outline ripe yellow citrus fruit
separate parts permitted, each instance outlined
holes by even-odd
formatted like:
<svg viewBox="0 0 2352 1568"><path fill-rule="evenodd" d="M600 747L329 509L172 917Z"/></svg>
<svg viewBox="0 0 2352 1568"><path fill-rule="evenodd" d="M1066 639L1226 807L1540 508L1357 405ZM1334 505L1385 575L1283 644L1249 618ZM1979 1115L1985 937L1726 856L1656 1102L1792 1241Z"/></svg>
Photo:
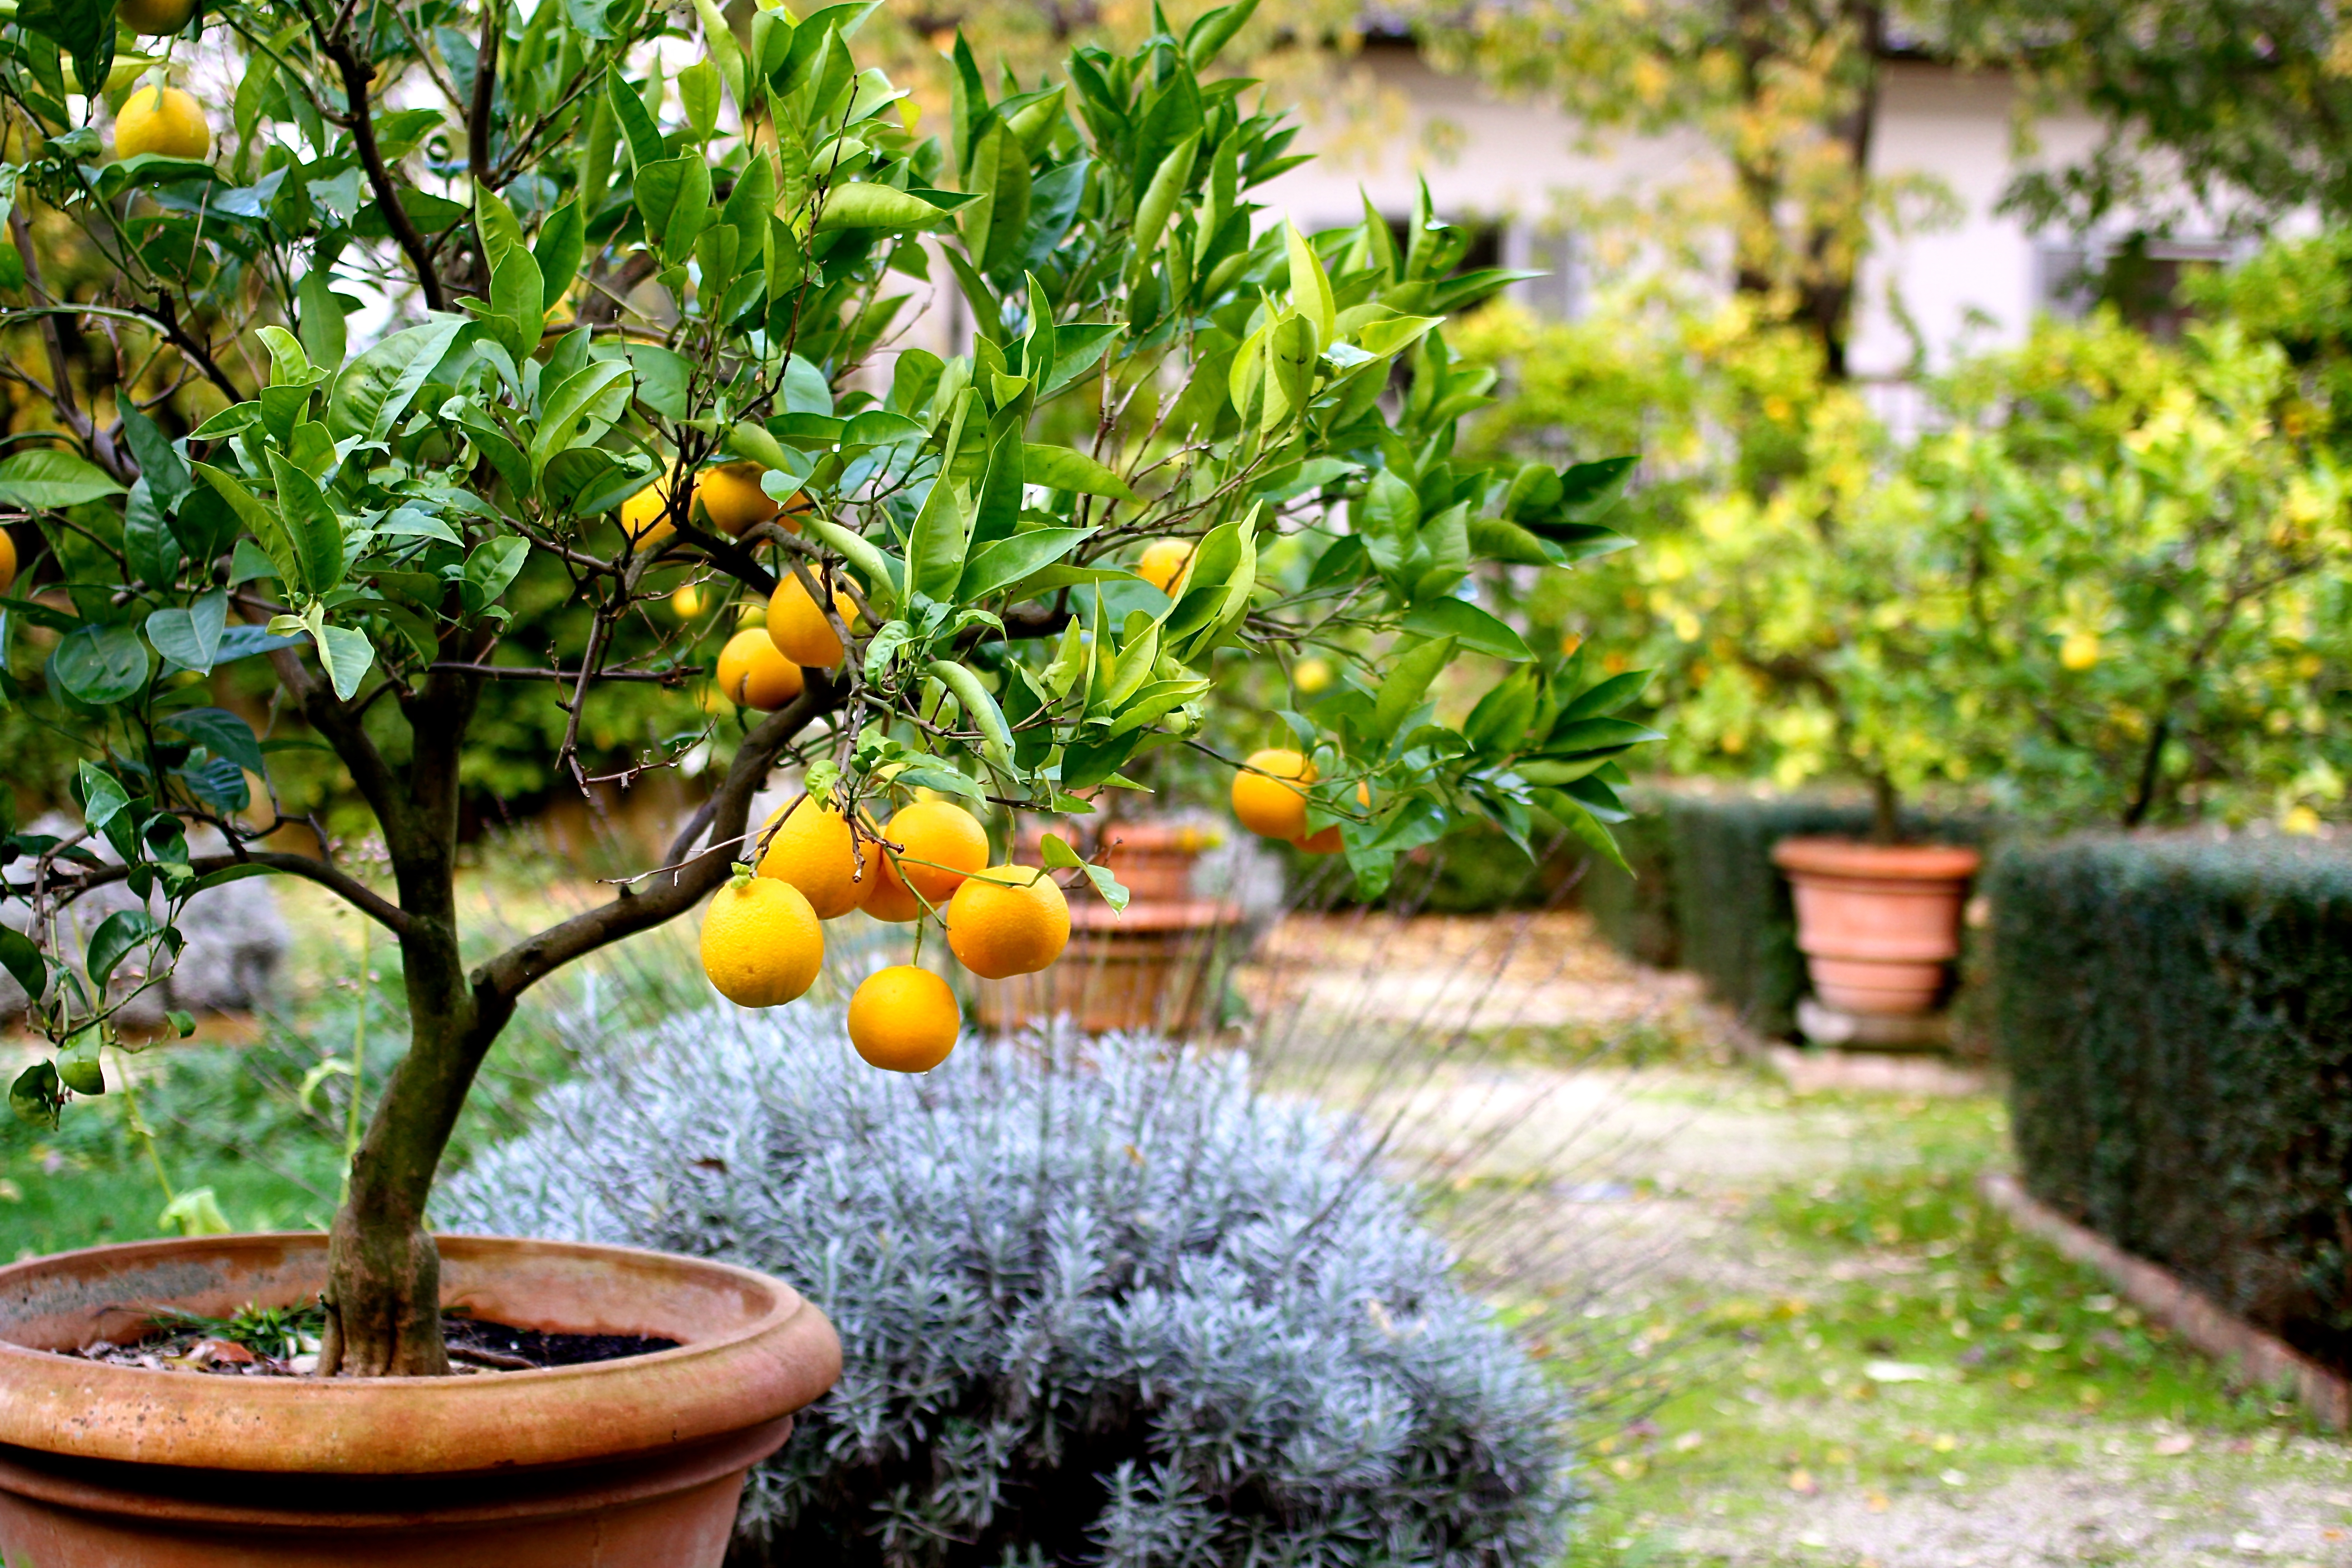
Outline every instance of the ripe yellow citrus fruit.
<svg viewBox="0 0 2352 1568"><path fill-rule="evenodd" d="M669 602L672 611L680 620L691 620L700 616L706 606L706 596L699 584L687 584L677 589L671 596Z"/></svg>
<svg viewBox="0 0 2352 1568"><path fill-rule="evenodd" d="M1302 789L1284 780L1312 784L1317 776L1310 763L1297 751L1267 748L1253 753L1233 781L1231 798L1236 818L1250 831L1269 838L1295 840L1305 835L1307 798Z"/></svg>
<svg viewBox="0 0 2352 1568"><path fill-rule="evenodd" d="M1185 540L1166 539L1153 542L1144 551L1137 568L1138 574L1164 593L1171 593L1192 556L1194 544Z"/></svg>
<svg viewBox="0 0 2352 1568"><path fill-rule="evenodd" d="M802 667L830 668L841 662L845 652L840 637L795 575L786 575L770 599L767 614L768 633L780 651ZM835 608L845 626L852 624L856 615L855 604L845 592L835 591Z"/></svg>
<svg viewBox="0 0 2352 1568"><path fill-rule="evenodd" d="M698 476L696 496L712 525L732 537L739 537L758 523L776 518L781 506L761 489L759 479L765 469L756 463L740 462L705 469Z"/></svg>
<svg viewBox="0 0 2352 1568"><path fill-rule="evenodd" d="M754 627L736 633L721 649L715 674L720 690L735 704L770 711L781 709L801 694L804 683L802 670L778 652L761 629Z"/></svg>
<svg viewBox="0 0 2352 1568"><path fill-rule="evenodd" d="M874 1067L906 1073L928 1072L950 1055L960 1033L961 1011L950 985L940 975L913 965L898 965L878 971L861 983L848 1005L847 1026L851 1042L862 1058Z"/></svg>
<svg viewBox="0 0 2352 1568"><path fill-rule="evenodd" d="M194 0L118 0L116 14L118 20L137 34L158 37L173 36L184 30L194 12Z"/></svg>
<svg viewBox="0 0 2352 1568"><path fill-rule="evenodd" d="M2080 672L2093 668L2099 661L2102 652L2101 641L2096 634L2084 631L2076 631L2066 635L2060 650L2060 662L2068 671Z"/></svg>
<svg viewBox="0 0 2352 1568"><path fill-rule="evenodd" d="M739 604L736 612L736 624L739 628L751 627L764 628L766 622L766 605L757 601L747 601Z"/></svg>
<svg viewBox="0 0 2352 1568"><path fill-rule="evenodd" d="M0 528L0 594L5 594L14 584L19 567L17 553L12 539L5 528Z"/></svg>
<svg viewBox="0 0 2352 1568"><path fill-rule="evenodd" d="M1322 658L1310 656L1298 661L1292 668L1292 683L1301 694L1313 695L1330 688L1335 675L1329 662Z"/></svg>
<svg viewBox="0 0 2352 1568"><path fill-rule="evenodd" d="M807 900L796 889L775 879L756 877L724 887L715 895L703 921L699 943L706 974L720 993L742 1007L765 1007L790 1002L806 992L823 965L824 949L823 929Z"/></svg>
<svg viewBox="0 0 2352 1568"><path fill-rule="evenodd" d="M114 157L122 161L145 153L157 153L175 158L201 160L207 156L211 140L209 129L197 99L181 89L160 86L135 89L116 116L114 130Z"/></svg>
<svg viewBox="0 0 2352 1568"><path fill-rule="evenodd" d="M619 512L621 528L635 548L654 549L676 531L669 517L670 500L681 474L675 464L667 472L624 502Z"/></svg>
<svg viewBox="0 0 2352 1568"><path fill-rule="evenodd" d="M921 801L899 809L884 827L883 837L898 847L902 859L894 864L890 854L884 853L877 887L865 904L866 913L878 920L901 922L920 918L926 900L934 910L948 901L968 876L987 867L989 845L985 827L967 809L945 801Z"/></svg>
<svg viewBox="0 0 2352 1568"><path fill-rule="evenodd" d="M821 919L833 919L858 907L877 885L877 870L881 853L869 836L862 846L854 842L848 820L826 800L805 795L781 812L759 864L760 876L780 879L800 889Z"/></svg>
<svg viewBox="0 0 2352 1568"><path fill-rule="evenodd" d="M1314 834L1294 838L1292 842L1302 852L1314 855L1327 855L1339 852L1344 847L1341 825L1335 821ZM1360 781L1355 795L1360 805L1369 807L1372 802L1368 784Z"/></svg>
<svg viewBox="0 0 2352 1568"><path fill-rule="evenodd" d="M968 970L982 978L1000 979L1043 970L1058 958L1068 940L1071 918L1061 888L1040 868L1009 865L975 871L958 887L949 903L946 917L950 949Z"/></svg>

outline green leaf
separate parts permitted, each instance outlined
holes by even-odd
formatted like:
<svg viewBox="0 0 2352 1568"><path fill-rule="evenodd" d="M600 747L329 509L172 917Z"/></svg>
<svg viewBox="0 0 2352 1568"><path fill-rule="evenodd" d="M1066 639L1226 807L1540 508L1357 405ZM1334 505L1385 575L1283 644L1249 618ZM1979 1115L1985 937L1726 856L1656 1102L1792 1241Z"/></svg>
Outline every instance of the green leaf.
<svg viewBox="0 0 2352 1568"><path fill-rule="evenodd" d="M1544 748L1548 753L1564 755L1601 749L1619 748L1664 739L1662 732L1631 721L1607 717L1587 717L1557 722Z"/></svg>
<svg viewBox="0 0 2352 1568"><path fill-rule="evenodd" d="M802 519L803 531L843 556L863 579L868 597L878 611L886 614L894 608L899 597L904 566L861 535L826 518L812 514Z"/></svg>
<svg viewBox="0 0 2352 1568"><path fill-rule="evenodd" d="M580 434L583 420L599 419L608 425L625 413L633 390L626 383L632 365L627 359L593 360L544 394L544 412L528 455L533 474L542 474L555 453L570 446ZM609 397L606 394L617 385L619 391Z"/></svg>
<svg viewBox="0 0 2352 1568"><path fill-rule="evenodd" d="M518 535L504 535L479 543L467 556L464 569L464 595L470 612L477 616L498 602L524 566L529 553L529 542Z"/></svg>
<svg viewBox="0 0 2352 1568"><path fill-rule="evenodd" d="M660 132L638 93L626 82L616 67L607 67L607 99L625 133L631 152L633 168L662 160L666 152Z"/></svg>
<svg viewBox="0 0 2352 1568"><path fill-rule="evenodd" d="M50 674L68 693L86 705L103 706L126 700L144 689L149 671L148 650L131 626L84 625L62 637L47 662Z"/></svg>
<svg viewBox="0 0 2352 1568"><path fill-rule="evenodd" d="M182 548L158 502L143 477L131 485L123 516L123 552L131 577L152 590L167 589L178 576Z"/></svg>
<svg viewBox="0 0 2352 1568"><path fill-rule="evenodd" d="M258 740L249 723L238 714L218 708L203 708L174 713L161 721L159 726L206 746L213 753L257 774L265 772L265 763Z"/></svg>
<svg viewBox="0 0 2352 1568"><path fill-rule="evenodd" d="M152 494L166 506L188 492L194 481L185 461L154 421L126 399L119 409L125 437Z"/></svg>
<svg viewBox="0 0 2352 1568"><path fill-rule="evenodd" d="M349 701L356 695L375 655L373 645L362 631L320 624L312 628L320 659L340 700Z"/></svg>
<svg viewBox="0 0 2352 1568"><path fill-rule="evenodd" d="M983 748L999 766L1010 766L1013 739L1006 719L992 695L982 686L975 673L961 664L934 659L926 665L926 672L941 681L957 699L968 720L984 735Z"/></svg>
<svg viewBox="0 0 2352 1568"><path fill-rule="evenodd" d="M1462 599L1449 597L1427 601L1413 607L1400 622L1402 630L1424 637L1451 637L1461 647L1507 659L1528 660L1534 655L1515 629L1483 609Z"/></svg>
<svg viewBox="0 0 2352 1568"><path fill-rule="evenodd" d="M1292 311L1274 321L1266 334L1264 352L1266 357L1265 393L1260 429L1270 432L1304 411L1311 395L1318 349L1314 325L1304 316Z"/></svg>
<svg viewBox="0 0 2352 1568"><path fill-rule="evenodd" d="M393 334L347 364L334 381L327 404L326 424L337 438L357 436L378 441L385 440L437 364L473 324L458 315L438 315L422 325Z"/></svg>
<svg viewBox="0 0 2352 1568"><path fill-rule="evenodd" d="M541 313L551 312L574 283L584 256L584 224L577 199L564 202L544 223L531 252L543 281Z"/></svg>
<svg viewBox="0 0 2352 1568"><path fill-rule="evenodd" d="M321 373L315 372L299 336L280 326L268 323L257 331L268 352L271 363L270 384L273 388L307 386L320 379Z"/></svg>
<svg viewBox="0 0 2352 1568"><path fill-rule="evenodd" d="M968 500L943 476L935 481L908 535L908 563L910 591L944 602L951 599L963 572L968 547L970 522Z"/></svg>
<svg viewBox="0 0 2352 1568"><path fill-rule="evenodd" d="M49 980L47 965L39 950L28 936L11 928L0 925L0 963L33 1002L38 1002L47 994Z"/></svg>
<svg viewBox="0 0 2352 1568"><path fill-rule="evenodd" d="M950 213L907 192L873 183L855 183L829 189L814 225L816 233L865 228L900 230L933 227L948 220Z"/></svg>
<svg viewBox="0 0 2352 1568"><path fill-rule="evenodd" d="M55 1125L57 1109L61 1101L58 1077L53 1065L48 1060L41 1060L26 1068L13 1082L9 1095L12 1109L21 1119L32 1122Z"/></svg>
<svg viewBox="0 0 2352 1568"><path fill-rule="evenodd" d="M1108 868L1087 861L1069 845L1057 835L1046 834L1042 840L1041 859L1047 868L1077 868L1087 876L1090 883L1115 911L1124 912L1129 900L1129 890L1118 881Z"/></svg>
<svg viewBox="0 0 2352 1568"><path fill-rule="evenodd" d="M975 603L990 595L1021 582L1060 559L1097 531L1090 529L1045 528L1000 540L975 553L966 565L955 596L962 603Z"/></svg>
<svg viewBox="0 0 2352 1568"><path fill-rule="evenodd" d="M276 491L276 506L291 548L291 562L298 576L290 585L309 595L325 594L340 584L346 569L342 524L324 493L308 472L273 448L268 456Z"/></svg>
<svg viewBox="0 0 2352 1568"><path fill-rule="evenodd" d="M1576 721L1610 715L1638 698L1654 674L1654 670L1643 669L1624 672L1603 679L1577 696L1561 710L1556 727L1563 727Z"/></svg>
<svg viewBox="0 0 2352 1568"><path fill-rule="evenodd" d="M1024 447L1023 470L1025 482L1056 489L1097 495L1140 504L1143 500L1118 474L1090 457L1066 447L1032 444Z"/></svg>
<svg viewBox="0 0 2352 1568"><path fill-rule="evenodd" d="M1375 698L1373 731L1383 742L1392 738L1405 720L1421 705L1432 683L1452 658L1456 648L1453 637L1443 637L1410 649L1395 660Z"/></svg>
<svg viewBox="0 0 2352 1568"><path fill-rule="evenodd" d="M1634 874L1607 827L1582 804L1560 790L1547 788L1533 792L1534 802L1588 847L1610 863L1629 875Z"/></svg>
<svg viewBox="0 0 2352 1568"><path fill-rule="evenodd" d="M710 218L711 189L709 166L699 155L688 155L641 164L636 174L635 203L643 216L648 240L666 261L677 264L691 255L695 242Z"/></svg>
<svg viewBox="0 0 2352 1568"><path fill-rule="evenodd" d="M184 1237L232 1235L236 1228L223 1212L212 1187L205 1186L184 1192L173 1197L158 1215L155 1224L158 1230L176 1231Z"/></svg>
<svg viewBox="0 0 2352 1568"><path fill-rule="evenodd" d="M99 467L66 451L42 449L17 453L0 461L0 501L28 510L58 510L124 493L124 488Z"/></svg>
<svg viewBox="0 0 2352 1568"><path fill-rule="evenodd" d="M1284 227L1292 306L1313 324L1318 347L1328 347L1336 342L1337 310L1328 276L1312 247L1292 222L1286 221Z"/></svg>
<svg viewBox="0 0 2352 1568"><path fill-rule="evenodd" d="M1183 137L1161 160L1138 205L1132 230L1129 263L1131 275L1138 276L1150 266L1170 218L1188 184L1202 139L1202 132L1197 128Z"/></svg>
<svg viewBox="0 0 2352 1568"><path fill-rule="evenodd" d="M85 966L95 989L102 993L118 964L138 948L156 936L161 929L157 922L142 910L121 910L109 916L94 931L88 945Z"/></svg>
<svg viewBox="0 0 2352 1568"><path fill-rule="evenodd" d="M130 798L121 783L110 773L85 760L79 763L76 782L82 805L85 823L91 831L103 831L130 804Z"/></svg>
<svg viewBox="0 0 2352 1568"><path fill-rule="evenodd" d="M314 266L304 275L297 292L300 342L310 361L314 364L339 365L346 359L348 344L346 322L342 307L333 291L331 276L324 267Z"/></svg>

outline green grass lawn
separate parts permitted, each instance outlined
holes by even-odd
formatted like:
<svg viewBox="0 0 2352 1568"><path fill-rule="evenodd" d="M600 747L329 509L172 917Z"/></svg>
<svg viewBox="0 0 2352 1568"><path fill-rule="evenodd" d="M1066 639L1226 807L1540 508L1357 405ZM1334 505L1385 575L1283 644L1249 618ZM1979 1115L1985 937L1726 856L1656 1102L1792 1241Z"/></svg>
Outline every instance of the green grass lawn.
<svg viewBox="0 0 2352 1568"><path fill-rule="evenodd" d="M1992 1100L1905 1105L1863 1102L1880 1132L1874 1148L1846 1171L1734 1198L1743 1238L1780 1264L1784 1290L1694 1302L1685 1320L1638 1324L1653 1351L1633 1373L1644 1390L1670 1389L1635 1422L1599 1434L1591 1445L1597 1502L1570 1561L1580 1568L1705 1561L1873 1562L1790 1529L1783 1546L1751 1553L1693 1550L1692 1536L1779 1532L1807 1500L1842 1497L1881 1513L1923 1493L1976 1493L2026 1473L2099 1463L2167 1467L2191 1454L2261 1460L2312 1429L2301 1410L2265 1392L2231 1392L2216 1367L2118 1300L2105 1282L2014 1228L1976 1192L1977 1173L2005 1160L2005 1120Z"/></svg>

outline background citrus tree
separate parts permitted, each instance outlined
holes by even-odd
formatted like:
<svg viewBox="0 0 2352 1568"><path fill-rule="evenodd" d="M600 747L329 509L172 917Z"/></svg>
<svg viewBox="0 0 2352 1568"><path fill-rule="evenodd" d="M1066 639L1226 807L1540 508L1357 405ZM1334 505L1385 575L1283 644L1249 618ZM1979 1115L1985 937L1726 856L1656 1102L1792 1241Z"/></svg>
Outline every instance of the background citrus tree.
<svg viewBox="0 0 2352 1568"><path fill-rule="evenodd" d="M444 1371L426 1194L467 1090L525 989L582 955L689 911L762 848L750 803L780 764L803 768L807 798L867 847L894 799L920 789L980 807L1075 812L1149 749L1192 743L1218 668L1325 647L1345 657L1340 684L1281 719L1317 769L1309 815L1373 885L1400 852L1473 820L1522 837L1546 816L1606 847L1615 756L1649 733L1610 715L1630 692L1542 658L1472 596L1478 563L1551 567L1612 541L1600 522L1623 464L1570 472L1460 458L1454 430L1488 384L1454 362L1439 323L1508 279L1455 271L1465 239L1422 214L1402 250L1381 218L1312 237L1265 219L1246 193L1295 162L1288 127L1206 69L1249 8L1216 10L1122 55L1082 47L1055 83L992 89L960 41L951 108L937 137L849 41L870 4L757 11L739 34L707 0L680 14L639 1L226 5L134 63L110 10L44 0L2 31L13 251L0 329L47 342L47 369L17 369L49 419L0 464L24 570L5 605L10 702L79 744L73 831L9 837L5 891L25 931L0 939L52 1051L16 1083L18 1111L45 1119L104 1087L98 1054L128 993L168 971L187 898L224 879L273 872L320 883L389 931L402 954L411 1047L384 1087L332 1228L324 1367L354 1375ZM612 693L708 669L735 602L767 600L772 661L751 706L634 760L639 773L713 745L728 759L662 862L600 904L493 953L470 952L455 893L459 797L488 689L530 682L564 705L554 767L584 786L582 735ZM388 879L278 842L273 769L288 747L330 752L381 835ZM977 331L954 358L898 346L912 279L959 290ZM1437 722L1430 689L1462 649L1517 667L1464 721ZM171 111L163 145L109 146L107 103L138 91ZM522 627L510 598L525 571L562 575L572 612ZM150 900L77 936L74 900L123 880ZM263 669L271 691L261 728L213 695L225 673ZM1125 565L1163 538L1190 546L1162 591ZM156 93L178 73L236 86L216 110ZM49 258L104 258L63 295ZM685 585L717 609L682 622L665 605Z"/></svg>

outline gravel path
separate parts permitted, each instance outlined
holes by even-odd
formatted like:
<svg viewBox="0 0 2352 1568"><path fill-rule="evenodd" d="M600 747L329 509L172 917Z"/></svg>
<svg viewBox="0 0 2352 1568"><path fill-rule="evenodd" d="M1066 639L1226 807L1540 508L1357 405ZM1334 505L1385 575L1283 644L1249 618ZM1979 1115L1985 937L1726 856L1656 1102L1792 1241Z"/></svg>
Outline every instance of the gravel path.
<svg viewBox="0 0 2352 1568"><path fill-rule="evenodd" d="M1580 915L1548 914L1504 920L1292 920L1243 985L1281 1041L1269 1073L1356 1110L1388 1135L1399 1170L1435 1183L1474 1277L1603 1402L1591 1436L1597 1504L1571 1563L2037 1568L2046 1564L2352 1564L2352 1447L2311 1430L2299 1411L2224 1389L2213 1369L2116 1307L2099 1280L2007 1234L1970 1203L1967 1178L2007 1153L1998 1102L1794 1094L1734 1055L1729 1026L1685 976L1642 970L1597 941ZM1972 1273L1959 1246L1994 1247ZM1914 1210L1948 1227L1906 1232Z"/></svg>

